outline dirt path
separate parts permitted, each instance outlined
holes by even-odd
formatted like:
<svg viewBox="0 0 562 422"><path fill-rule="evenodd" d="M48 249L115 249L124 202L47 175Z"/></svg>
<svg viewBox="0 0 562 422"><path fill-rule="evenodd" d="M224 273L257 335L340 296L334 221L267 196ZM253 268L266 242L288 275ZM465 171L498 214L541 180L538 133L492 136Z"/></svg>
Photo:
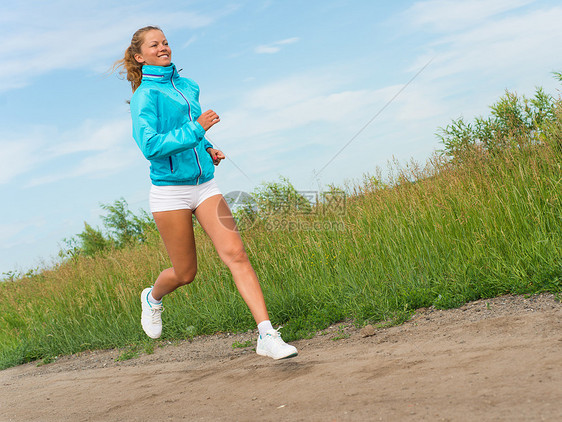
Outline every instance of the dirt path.
<svg viewBox="0 0 562 422"><path fill-rule="evenodd" d="M403 326L377 329L374 336L363 337L359 331L344 324L332 327L313 339L294 342L301 354L289 360L275 361L258 356L250 349L232 349L233 342L254 339L255 333L209 337L156 349L154 354L122 362L116 362L119 351L92 352L65 358L44 366L29 364L0 372L0 421L164 421L168 420L237 421L379 421L427 420L476 421L562 421L562 306L551 294L529 298L508 296L470 303L459 309L446 311L421 310Z"/></svg>

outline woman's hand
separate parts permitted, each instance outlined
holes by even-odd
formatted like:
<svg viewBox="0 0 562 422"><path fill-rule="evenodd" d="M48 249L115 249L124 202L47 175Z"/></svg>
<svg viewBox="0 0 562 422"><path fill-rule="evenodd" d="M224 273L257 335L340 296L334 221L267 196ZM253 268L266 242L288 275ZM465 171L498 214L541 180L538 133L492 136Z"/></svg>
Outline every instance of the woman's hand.
<svg viewBox="0 0 562 422"><path fill-rule="evenodd" d="M202 126L205 131L209 130L212 126L219 122L220 120L219 116L212 110L208 110L204 112L203 112L197 120L198 123Z"/></svg>
<svg viewBox="0 0 562 422"><path fill-rule="evenodd" d="M206 149L208 150L207 151L210 155L213 161L213 163L216 167L220 162L220 161L226 158L222 151L210 147Z"/></svg>

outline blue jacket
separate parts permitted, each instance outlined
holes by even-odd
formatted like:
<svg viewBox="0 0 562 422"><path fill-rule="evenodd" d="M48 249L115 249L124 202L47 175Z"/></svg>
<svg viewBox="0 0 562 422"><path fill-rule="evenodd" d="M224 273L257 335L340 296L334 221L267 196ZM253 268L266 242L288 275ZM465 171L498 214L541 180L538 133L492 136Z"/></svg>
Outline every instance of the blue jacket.
<svg viewBox="0 0 562 422"><path fill-rule="evenodd" d="M143 66L142 82L132 96L130 104L134 139L144 155L150 162L150 177L154 185L197 185L213 179L214 167L212 159L206 149L213 146L204 138L205 130L196 120L201 114L201 108L199 102L199 87L193 80L180 77L174 64L165 67L148 65Z"/></svg>

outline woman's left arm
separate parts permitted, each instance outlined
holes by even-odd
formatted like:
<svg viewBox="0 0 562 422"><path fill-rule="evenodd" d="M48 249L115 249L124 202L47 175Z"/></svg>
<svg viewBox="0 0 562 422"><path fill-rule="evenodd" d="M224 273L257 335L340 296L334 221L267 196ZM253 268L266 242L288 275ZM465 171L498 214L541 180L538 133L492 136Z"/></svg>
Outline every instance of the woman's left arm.
<svg viewBox="0 0 562 422"><path fill-rule="evenodd" d="M209 147L205 149L210 155L213 161L213 165L217 165L221 162L220 161L226 158L224 154L220 150L212 148L213 147Z"/></svg>

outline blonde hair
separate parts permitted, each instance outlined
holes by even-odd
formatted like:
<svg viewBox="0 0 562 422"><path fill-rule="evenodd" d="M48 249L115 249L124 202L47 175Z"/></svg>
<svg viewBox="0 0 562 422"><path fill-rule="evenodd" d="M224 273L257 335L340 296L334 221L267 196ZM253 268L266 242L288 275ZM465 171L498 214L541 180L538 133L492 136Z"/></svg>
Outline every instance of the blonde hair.
<svg viewBox="0 0 562 422"><path fill-rule="evenodd" d="M119 73L124 76L130 81L133 93L139 86L142 80L142 70L143 64L138 62L137 61L134 56L137 54L141 54L141 46L144 42L144 37L147 32L153 30L162 31L158 26L147 26L137 30L133 35L130 46L125 51L124 58L116 62L113 67L113 70L122 67Z"/></svg>

